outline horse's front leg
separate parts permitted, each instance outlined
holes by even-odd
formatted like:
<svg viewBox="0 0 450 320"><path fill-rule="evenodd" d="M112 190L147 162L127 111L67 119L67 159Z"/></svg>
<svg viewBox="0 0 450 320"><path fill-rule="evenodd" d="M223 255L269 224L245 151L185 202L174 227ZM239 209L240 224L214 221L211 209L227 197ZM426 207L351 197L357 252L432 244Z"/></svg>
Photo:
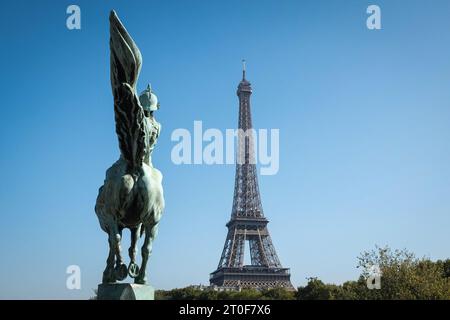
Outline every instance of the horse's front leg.
<svg viewBox="0 0 450 320"><path fill-rule="evenodd" d="M121 242L122 234L116 223L111 229L110 232L109 239L113 245L114 252L116 259L116 265L114 271L116 279L120 281L125 279L128 273L126 265L123 262L123 260L121 252Z"/></svg>
<svg viewBox="0 0 450 320"><path fill-rule="evenodd" d="M139 237L140 229L140 224L138 227L130 228L131 236L131 242L129 250L130 262L129 266L128 267L128 273L130 277L135 278L139 275L139 267L136 263L137 246L137 242Z"/></svg>
<svg viewBox="0 0 450 320"><path fill-rule="evenodd" d="M142 247L142 260L141 267L139 273L139 274L135 280L135 283L140 284L146 284L147 281L146 272L147 263L150 255L152 251L152 244L157 234L158 226L157 222L156 224L150 224L145 226L145 238L144 243Z"/></svg>

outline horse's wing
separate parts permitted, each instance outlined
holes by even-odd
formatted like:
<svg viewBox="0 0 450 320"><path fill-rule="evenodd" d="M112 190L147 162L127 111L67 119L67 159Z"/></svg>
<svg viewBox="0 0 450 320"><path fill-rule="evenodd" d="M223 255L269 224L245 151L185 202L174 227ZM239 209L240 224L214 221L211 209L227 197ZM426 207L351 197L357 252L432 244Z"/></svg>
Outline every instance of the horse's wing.
<svg viewBox="0 0 450 320"><path fill-rule="evenodd" d="M118 136L120 150L123 157L127 162L130 169L135 169L141 167L144 160L147 143L145 128L144 114L137 97L134 91L130 85L125 82L118 91L119 93L119 99L114 104L116 127L116 132Z"/></svg>
<svg viewBox="0 0 450 320"><path fill-rule="evenodd" d="M111 70L111 83L114 95L114 89L120 87L122 83L127 83L134 89L136 89L137 80L139 75L142 63L142 57L139 49L119 19L114 10L110 14L110 50L111 54L110 58Z"/></svg>
<svg viewBox="0 0 450 320"><path fill-rule="evenodd" d="M114 97L114 106L116 126L116 131L122 156L127 162L130 169L135 169L141 166L144 158L146 147L144 112L136 93L136 85L141 67L142 60L140 51L122 24L114 11L111 11L110 18L110 46L111 84Z"/></svg>

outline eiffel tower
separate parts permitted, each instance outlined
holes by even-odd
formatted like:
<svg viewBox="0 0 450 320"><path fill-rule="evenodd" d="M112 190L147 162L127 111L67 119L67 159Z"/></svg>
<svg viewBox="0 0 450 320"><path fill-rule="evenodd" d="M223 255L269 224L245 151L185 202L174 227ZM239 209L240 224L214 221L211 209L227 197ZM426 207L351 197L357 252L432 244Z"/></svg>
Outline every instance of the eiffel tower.
<svg viewBox="0 0 450 320"><path fill-rule="evenodd" d="M216 271L212 272L210 276L210 285L233 289L247 288L264 289L279 287L283 287L289 290L295 290L290 281L290 272L288 268L283 268L280 262L274 247L267 227L268 221L264 216L260 196L256 171L254 146L250 104L250 97L252 93L251 83L246 80L245 61L243 61L243 77L238 86L237 93L239 100L239 129L246 133L238 136L238 156L241 160L237 162L236 168L234 194L232 211L230 221L226 224L228 231L222 254ZM247 241L249 246L251 265L244 265L244 252Z"/></svg>

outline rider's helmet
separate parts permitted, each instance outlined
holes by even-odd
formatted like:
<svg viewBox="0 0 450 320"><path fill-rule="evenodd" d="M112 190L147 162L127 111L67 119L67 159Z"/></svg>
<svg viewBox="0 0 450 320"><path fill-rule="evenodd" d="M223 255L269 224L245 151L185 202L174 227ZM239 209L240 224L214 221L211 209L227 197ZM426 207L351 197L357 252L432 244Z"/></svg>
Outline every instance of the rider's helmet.
<svg viewBox="0 0 450 320"><path fill-rule="evenodd" d="M152 91L150 84L148 84L147 88L140 94L139 99L141 106L142 104L143 109L150 112L159 109L159 105L157 97Z"/></svg>

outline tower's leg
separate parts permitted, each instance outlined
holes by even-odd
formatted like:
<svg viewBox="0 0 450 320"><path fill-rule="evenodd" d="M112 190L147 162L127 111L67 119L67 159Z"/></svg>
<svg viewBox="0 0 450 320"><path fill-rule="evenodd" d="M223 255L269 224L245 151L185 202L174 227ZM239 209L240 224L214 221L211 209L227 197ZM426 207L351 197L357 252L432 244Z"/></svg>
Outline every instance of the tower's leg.
<svg viewBox="0 0 450 320"><path fill-rule="evenodd" d="M231 252L228 266L237 268L238 267L242 267L244 263L245 238L243 234L236 234L232 242L231 247Z"/></svg>

